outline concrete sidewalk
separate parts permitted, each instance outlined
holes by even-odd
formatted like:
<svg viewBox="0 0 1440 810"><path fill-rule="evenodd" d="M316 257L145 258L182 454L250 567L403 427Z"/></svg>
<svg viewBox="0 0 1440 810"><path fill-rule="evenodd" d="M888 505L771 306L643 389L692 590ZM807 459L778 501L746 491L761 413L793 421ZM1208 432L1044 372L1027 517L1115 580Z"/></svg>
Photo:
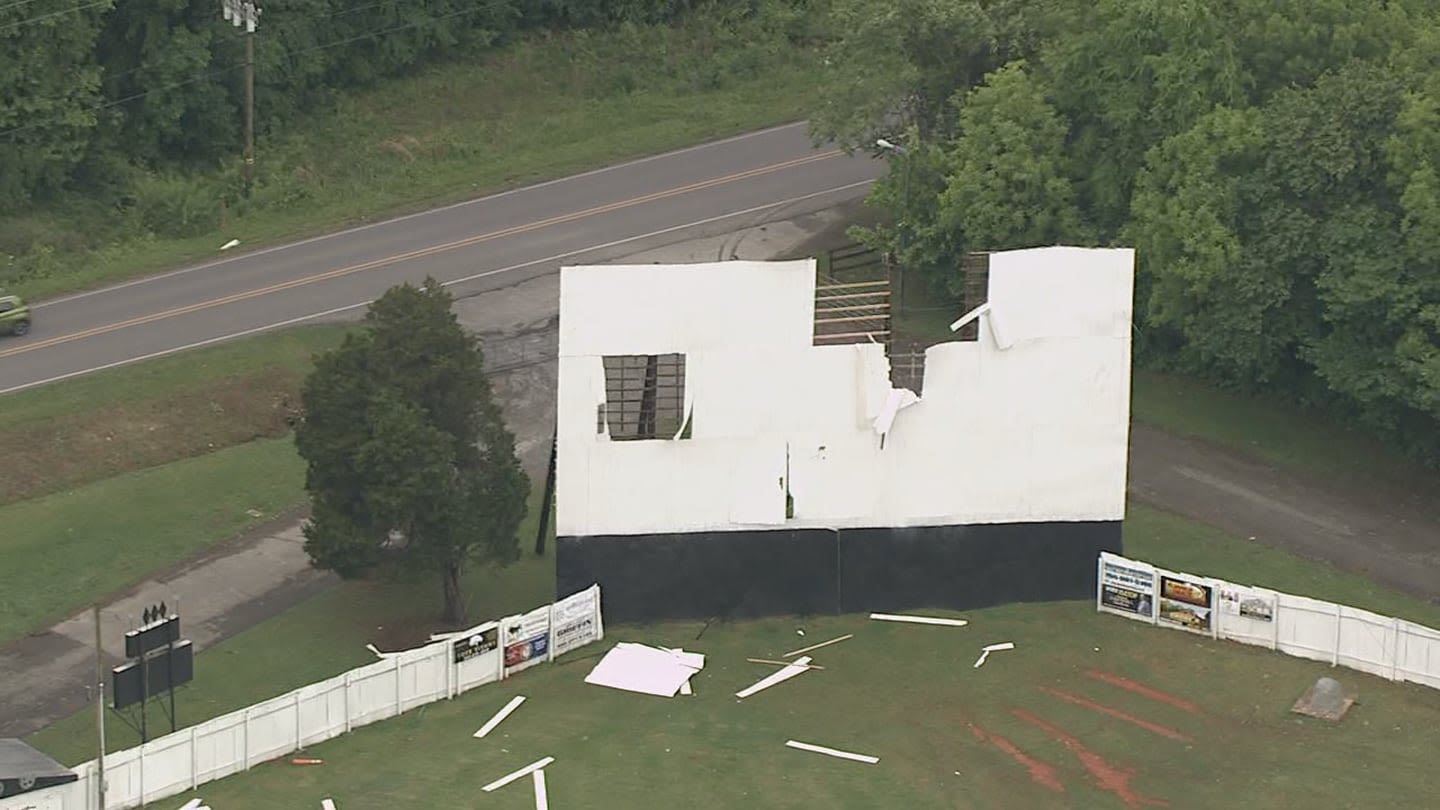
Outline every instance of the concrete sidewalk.
<svg viewBox="0 0 1440 810"><path fill-rule="evenodd" d="M1260 542L1323 560L1423 598L1440 600L1440 503L1368 492L1363 497L1298 477L1198 441L1176 438L1143 425L1132 430L1130 497ZM119 662L123 631L135 625L144 606L162 600L182 606L186 633L201 651L332 586L337 579L309 568L296 515L221 544L205 556L145 583L104 609L102 618L108 666ZM554 421L558 274L550 272L501 289L458 299L460 321L482 337L496 394L516 435L518 451L533 481L543 482ZM93 625L88 612L0 649L0 737L23 736L84 707L94 674ZM843 210L776 214L789 219L755 224L741 231L652 248L639 253L602 259L634 263L761 259L789 255L850 216Z"/></svg>

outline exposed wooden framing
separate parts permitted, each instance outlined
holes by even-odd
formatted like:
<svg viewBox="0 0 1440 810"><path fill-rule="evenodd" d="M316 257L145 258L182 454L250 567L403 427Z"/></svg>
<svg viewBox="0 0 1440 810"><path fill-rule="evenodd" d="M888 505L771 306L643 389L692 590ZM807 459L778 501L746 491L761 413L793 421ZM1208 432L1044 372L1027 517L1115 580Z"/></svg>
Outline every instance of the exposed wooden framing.
<svg viewBox="0 0 1440 810"><path fill-rule="evenodd" d="M888 308L888 304L880 303L882 304L867 304L837 307L817 307L817 312L831 313L838 312L846 312L879 309L884 309Z"/></svg>
<svg viewBox="0 0 1440 810"><path fill-rule="evenodd" d="M873 288L878 286L888 288L889 281L865 281L863 282L835 283L827 284L817 287L817 293L825 290L838 289Z"/></svg>
<svg viewBox="0 0 1440 810"><path fill-rule="evenodd" d="M871 321L882 321L887 320L887 316L883 315L868 315L864 316L854 316L835 318L816 318L815 324L858 322Z"/></svg>

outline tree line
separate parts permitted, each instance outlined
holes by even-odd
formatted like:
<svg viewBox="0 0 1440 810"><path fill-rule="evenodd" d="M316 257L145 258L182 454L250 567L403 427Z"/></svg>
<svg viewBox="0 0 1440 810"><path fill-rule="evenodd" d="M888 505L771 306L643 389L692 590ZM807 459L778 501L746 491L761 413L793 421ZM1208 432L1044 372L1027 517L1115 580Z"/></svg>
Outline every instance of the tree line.
<svg viewBox="0 0 1440 810"><path fill-rule="evenodd" d="M894 213L894 224L864 231L862 238L895 254L940 293L958 298L963 253L1061 243L1134 246L1137 250L1137 356L1142 362L1243 389L1281 392L1386 436L1433 464L1440 461L1440 10L1425 0L978 0L965 2L834 0L838 36L825 54L813 130L853 148L873 149L877 137L902 144L871 200Z"/></svg>
<svg viewBox="0 0 1440 810"><path fill-rule="evenodd" d="M68 190L123 199L132 168L211 168L240 150L244 54L243 34L222 18L222 0L11 0L0 5L0 215L22 211ZM701 7L722 4L718 0L261 0L255 46L256 133L270 132L303 113L326 109L339 93L442 61L469 56L534 31L671 22Z"/></svg>

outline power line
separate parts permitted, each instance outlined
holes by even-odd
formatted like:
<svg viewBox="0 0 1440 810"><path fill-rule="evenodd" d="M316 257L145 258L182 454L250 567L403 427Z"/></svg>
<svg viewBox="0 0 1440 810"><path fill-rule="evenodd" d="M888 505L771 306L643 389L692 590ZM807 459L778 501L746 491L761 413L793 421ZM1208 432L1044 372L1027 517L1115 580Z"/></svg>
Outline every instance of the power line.
<svg viewBox="0 0 1440 810"><path fill-rule="evenodd" d="M0 32L11 30L27 24L63 16L102 5L110 5L113 0L93 0L86 4L79 5L69 9L47 13L13 22L0 27Z"/></svg>
<svg viewBox="0 0 1440 810"><path fill-rule="evenodd" d="M358 35L314 46L293 50L281 48L283 56L292 57L333 48L343 45L472 13L481 10L485 6L478 4L473 7L418 21L390 27L377 29ZM105 103L85 108L84 112L96 112L111 108L152 95L181 87L216 76L225 74L244 67L243 61L224 68L193 76L185 80L131 95ZM48 125L47 121L39 121L5 130L0 130L0 138ZM129 75L142 68L134 68L114 77ZM331 17L346 13L342 11L324 17ZM380 5L389 0L382 0L371 5ZM51 101L61 100L52 97ZM30 3L34 0L22 0Z"/></svg>
<svg viewBox="0 0 1440 810"><path fill-rule="evenodd" d="M245 63L238 63L224 68L193 76L185 80L97 105L85 108L83 112L96 112L114 107L152 95L181 87L231 72L243 67ZM6 130L0 131L0 138L38 127L45 126L48 122L35 122Z"/></svg>
<svg viewBox="0 0 1440 810"><path fill-rule="evenodd" d="M8 11L11 9L20 7L36 1L37 0L18 0L18 1L0 7L0 12Z"/></svg>

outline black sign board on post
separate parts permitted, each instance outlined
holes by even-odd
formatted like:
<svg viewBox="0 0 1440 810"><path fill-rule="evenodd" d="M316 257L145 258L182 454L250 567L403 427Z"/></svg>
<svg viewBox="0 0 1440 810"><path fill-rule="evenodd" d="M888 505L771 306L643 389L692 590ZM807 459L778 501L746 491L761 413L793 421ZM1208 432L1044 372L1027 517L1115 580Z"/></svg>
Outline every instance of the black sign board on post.
<svg viewBox="0 0 1440 810"><path fill-rule="evenodd" d="M168 692L193 680L194 670L193 645L188 639L170 647L153 652L144 659L144 671L140 661L131 661L112 669L112 680L111 693L114 699L114 708L118 710L144 702L148 697Z"/></svg>
<svg viewBox="0 0 1440 810"><path fill-rule="evenodd" d="M139 705L139 722L137 727L142 743L148 741L147 705L151 697L169 697L169 717L172 733L176 730L175 689L194 679L194 654L192 642L181 639L178 611L173 612L162 602L144 609L140 627L125 634L126 663L112 669L111 688L114 711ZM127 723L134 724L122 714Z"/></svg>
<svg viewBox="0 0 1440 810"><path fill-rule="evenodd" d="M125 656L130 659L137 659L152 651L173 643L179 641L179 616L172 615L159 621L149 623L136 630L128 631L125 635Z"/></svg>

